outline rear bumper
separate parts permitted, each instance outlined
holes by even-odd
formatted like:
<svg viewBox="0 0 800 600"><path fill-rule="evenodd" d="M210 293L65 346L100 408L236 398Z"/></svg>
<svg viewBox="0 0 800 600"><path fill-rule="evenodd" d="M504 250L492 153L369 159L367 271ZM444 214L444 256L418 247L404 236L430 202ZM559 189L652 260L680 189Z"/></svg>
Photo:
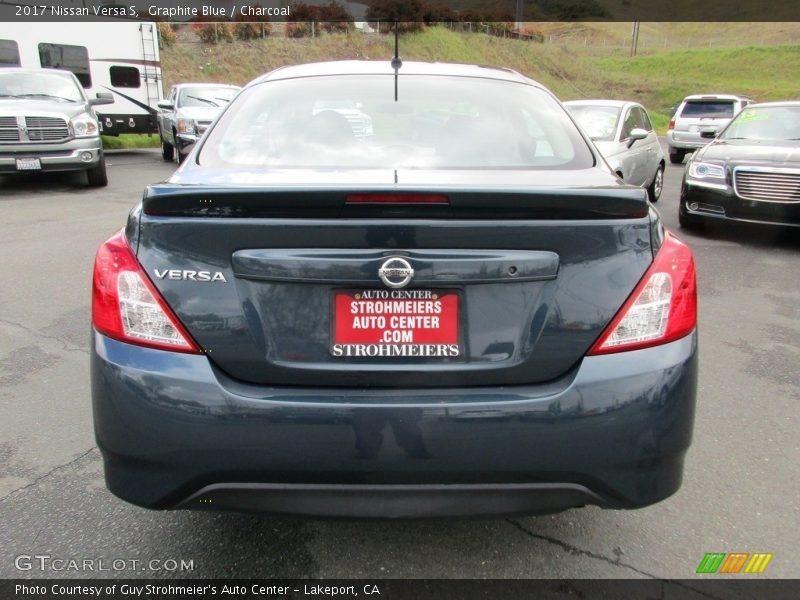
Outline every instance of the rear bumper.
<svg viewBox="0 0 800 600"><path fill-rule="evenodd" d="M206 486L181 503L178 508L217 510L232 510L309 516L382 518L389 517L417 518L426 517L466 517L497 515L542 514L562 511L566 508L593 504L608 507L613 506L584 486L566 483L557 484L541 483L515 484L422 484L416 485L302 484L226 483Z"/></svg>
<svg viewBox="0 0 800 600"><path fill-rule="evenodd" d="M666 135L668 146L672 149L687 150L692 151L706 146L711 140L700 137L699 133L697 134L692 134L684 132L675 134L674 130L669 130Z"/></svg>
<svg viewBox="0 0 800 600"><path fill-rule="evenodd" d="M360 389L265 387L236 383L212 367L206 357L150 350L118 342L94 333L92 360L92 381L95 428L110 491L128 502L152 508L232 509L333 516L455 516L551 512L588 504L614 508L634 508L660 501L678 490L693 426L697 373L696 333L661 347L618 354L585 358L569 375L552 383L530 386L434 389Z"/></svg>

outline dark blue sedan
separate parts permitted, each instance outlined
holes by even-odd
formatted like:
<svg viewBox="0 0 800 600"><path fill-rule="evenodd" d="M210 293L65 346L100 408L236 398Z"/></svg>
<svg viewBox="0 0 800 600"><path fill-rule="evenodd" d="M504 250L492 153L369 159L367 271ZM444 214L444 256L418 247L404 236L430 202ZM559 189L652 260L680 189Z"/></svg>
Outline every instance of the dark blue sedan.
<svg viewBox="0 0 800 600"><path fill-rule="evenodd" d="M311 515L414 517L552 512L587 505L630 509L658 502L678 490L693 426L697 376L696 287L692 252L663 227L644 190L620 182L555 97L539 84L509 70L468 65L385 62L329 62L282 68L251 83L234 99L169 181L148 187L124 228L99 248L94 271L92 381L95 428L110 491L128 502L151 508L227 509Z"/></svg>

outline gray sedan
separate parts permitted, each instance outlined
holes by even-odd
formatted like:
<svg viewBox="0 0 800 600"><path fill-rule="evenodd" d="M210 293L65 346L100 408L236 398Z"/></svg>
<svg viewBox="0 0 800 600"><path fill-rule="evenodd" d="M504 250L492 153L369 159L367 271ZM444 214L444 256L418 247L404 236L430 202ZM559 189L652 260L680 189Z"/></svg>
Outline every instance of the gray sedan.
<svg viewBox="0 0 800 600"><path fill-rule="evenodd" d="M640 104L625 101L611 100L583 100L563 103L594 142L600 152L619 177L628 183L646 188L651 202L657 202L662 191L665 158L648 114Z"/></svg>

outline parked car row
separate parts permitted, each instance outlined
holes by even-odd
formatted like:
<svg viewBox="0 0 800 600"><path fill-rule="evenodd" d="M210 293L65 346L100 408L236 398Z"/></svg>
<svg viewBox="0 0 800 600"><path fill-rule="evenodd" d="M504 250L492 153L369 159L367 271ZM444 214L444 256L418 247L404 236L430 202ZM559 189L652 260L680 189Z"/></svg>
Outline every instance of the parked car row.
<svg viewBox="0 0 800 600"><path fill-rule="evenodd" d="M697 228L709 222L732 220L743 222L800 226L800 102L755 103L748 97L726 94L698 94L687 96L675 109L668 126L667 142L671 164L681 164L687 154L692 154L685 168L680 194L679 223L683 228ZM584 100L565 103L619 177L628 183L645 187L652 203L657 201L663 184L664 156L647 114L642 106L631 102L604 100Z"/></svg>

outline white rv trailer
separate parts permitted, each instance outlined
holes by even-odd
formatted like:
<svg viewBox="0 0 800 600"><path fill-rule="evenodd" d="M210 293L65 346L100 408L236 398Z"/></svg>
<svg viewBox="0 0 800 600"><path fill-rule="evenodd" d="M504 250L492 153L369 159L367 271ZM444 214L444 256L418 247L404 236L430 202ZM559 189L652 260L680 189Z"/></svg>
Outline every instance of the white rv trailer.
<svg viewBox="0 0 800 600"><path fill-rule="evenodd" d="M151 22L106 20L102 22L0 22L0 68L18 66L30 68L46 67L70 70L77 76L90 98L101 92L111 92L116 102L96 108L103 134L110 135L157 132L157 104L163 97L157 24Z"/></svg>

